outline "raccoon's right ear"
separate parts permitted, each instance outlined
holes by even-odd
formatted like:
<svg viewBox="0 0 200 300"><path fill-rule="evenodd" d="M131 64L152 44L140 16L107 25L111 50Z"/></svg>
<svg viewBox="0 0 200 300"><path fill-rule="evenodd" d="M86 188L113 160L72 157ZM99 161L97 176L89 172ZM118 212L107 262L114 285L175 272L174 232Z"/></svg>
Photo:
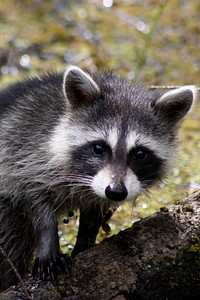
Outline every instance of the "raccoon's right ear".
<svg viewBox="0 0 200 300"><path fill-rule="evenodd" d="M184 86L165 93L158 99L153 103L153 107L156 113L157 113L162 116L163 119L167 122L172 125L174 125L180 121L188 112L190 110L191 106L194 101L197 94L197 90L195 86Z"/></svg>
<svg viewBox="0 0 200 300"><path fill-rule="evenodd" d="M66 99L70 107L75 109L84 106L90 105L100 94L100 90L97 84L88 73L84 72L83 70L78 67L74 66L69 66L66 70L64 74L63 81L63 92Z"/></svg>

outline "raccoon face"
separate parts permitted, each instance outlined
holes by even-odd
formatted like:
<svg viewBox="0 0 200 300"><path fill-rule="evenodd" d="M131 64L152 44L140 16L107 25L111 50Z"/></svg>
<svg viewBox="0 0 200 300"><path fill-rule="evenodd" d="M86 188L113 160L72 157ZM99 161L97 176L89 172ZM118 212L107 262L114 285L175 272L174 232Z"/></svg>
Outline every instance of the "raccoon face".
<svg viewBox="0 0 200 300"><path fill-rule="evenodd" d="M97 74L92 77L78 67L70 66L64 74L63 89L68 113L60 119L60 123L55 129L50 141L50 148L55 161L60 164L68 164L68 178L70 182L78 183L90 187L93 193L102 198L113 201L122 201L126 199L135 199L143 189L147 189L162 179L166 174L175 151L177 126L180 120L186 115L190 108L195 94L195 87L188 86L161 94L144 87L133 85L109 73Z"/></svg>
<svg viewBox="0 0 200 300"><path fill-rule="evenodd" d="M155 151L156 145L156 141L152 148L151 145L152 141L144 138L141 134L137 134L133 131L123 137L119 127L119 132L117 136L117 130L112 129L102 132L100 137L93 140L89 141L77 147L71 151L71 162L72 160L71 173L84 174L91 177L91 188L96 194L102 198L107 198L114 201L121 201L127 199L135 199L143 189L146 189L162 179L164 171L166 174L167 163L166 158L168 150L166 147L165 152L165 158L163 153L159 155Z"/></svg>

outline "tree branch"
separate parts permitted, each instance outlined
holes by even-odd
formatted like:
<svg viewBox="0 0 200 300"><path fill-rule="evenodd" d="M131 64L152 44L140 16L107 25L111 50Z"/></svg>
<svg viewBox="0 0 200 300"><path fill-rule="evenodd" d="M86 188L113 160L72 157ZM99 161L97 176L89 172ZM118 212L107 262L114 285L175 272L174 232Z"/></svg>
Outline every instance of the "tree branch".
<svg viewBox="0 0 200 300"><path fill-rule="evenodd" d="M150 88L151 89L175 89L183 87L184 86L172 86L174 85L166 86L160 86L162 85L158 86L151 85ZM198 93L200 90L200 88L197 88Z"/></svg>
<svg viewBox="0 0 200 300"><path fill-rule="evenodd" d="M29 292L31 299L58 299L73 300L77 299L84 300L111 300L157 299L161 300L168 299L178 300L183 299L198 299L200 292L200 190L191 195L185 200L169 207L160 209L158 212L138 222L134 223L132 227L127 229L80 254L75 258L73 267L70 275L62 275L54 282L37 282L32 279L25 280L25 283ZM0 294L0 299L26 299L20 284Z"/></svg>

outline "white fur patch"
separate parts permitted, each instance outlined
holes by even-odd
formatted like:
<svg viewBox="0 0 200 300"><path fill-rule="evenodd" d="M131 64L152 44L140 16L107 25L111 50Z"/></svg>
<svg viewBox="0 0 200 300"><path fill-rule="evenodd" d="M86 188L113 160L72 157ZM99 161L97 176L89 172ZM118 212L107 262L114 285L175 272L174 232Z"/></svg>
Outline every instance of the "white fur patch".
<svg viewBox="0 0 200 300"><path fill-rule="evenodd" d="M143 134L132 131L127 136L126 142L127 144L127 151L129 151L133 148L139 145L139 146L143 146L151 150L158 156L161 158L165 159L169 157L171 152L169 151L169 147L168 145L163 143L163 141L158 142L160 141L155 140L155 137L151 137L149 134L148 136Z"/></svg>
<svg viewBox="0 0 200 300"><path fill-rule="evenodd" d="M128 167L126 174L125 181L125 185L128 191L128 195L127 198L128 200L132 200L137 198L141 191L141 187L140 182L137 178L137 177Z"/></svg>
<svg viewBox="0 0 200 300"><path fill-rule="evenodd" d="M69 120L65 117L62 117L59 124L55 128L53 132L48 143L49 153L53 156L53 160L66 162L67 157L70 150L90 142L101 140L103 140L108 143L112 150L114 149L117 143L118 139L118 130L114 127L107 131L101 131L97 128L96 130L83 125L77 125L76 128L72 127Z"/></svg>
<svg viewBox="0 0 200 300"><path fill-rule="evenodd" d="M112 169L110 165L108 165L98 172L96 176L94 176L92 183L92 188L97 195L103 198L106 198L105 194L105 190L107 186L108 186L112 183L114 183L114 178L117 176L112 173ZM134 200L140 194L141 188L140 183L135 174L129 169L128 168L126 173L125 178L122 178L127 189L128 193L126 200Z"/></svg>
<svg viewBox="0 0 200 300"><path fill-rule="evenodd" d="M95 193L99 196L103 198L105 198L105 190L108 185L112 182L112 175L111 170L109 165L106 167L105 167L99 171L93 179L92 183L92 187Z"/></svg>
<svg viewBox="0 0 200 300"><path fill-rule="evenodd" d="M119 132L117 127L113 127L112 129L111 127L106 136L106 140L109 145L110 145L111 149L115 149L116 146L119 138Z"/></svg>
<svg viewBox="0 0 200 300"><path fill-rule="evenodd" d="M139 135L138 136L137 132L134 131L130 131L127 136L126 138L127 152L129 152L132 148L136 146L138 141Z"/></svg>
<svg viewBox="0 0 200 300"><path fill-rule="evenodd" d="M52 134L48 143L49 149L50 154L53 155L54 159L60 161L66 162L66 158L70 150L85 144L86 143L92 141L104 139L104 136L102 132L92 130L88 128L81 125L77 125L76 128L72 127L69 120L66 118L62 118L59 125L57 125L52 133Z"/></svg>

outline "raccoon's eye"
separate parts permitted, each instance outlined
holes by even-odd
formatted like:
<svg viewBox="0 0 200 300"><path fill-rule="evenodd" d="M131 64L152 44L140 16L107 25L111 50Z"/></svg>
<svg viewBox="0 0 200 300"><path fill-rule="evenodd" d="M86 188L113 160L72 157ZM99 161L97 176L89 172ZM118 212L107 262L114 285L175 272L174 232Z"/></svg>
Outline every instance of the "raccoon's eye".
<svg viewBox="0 0 200 300"><path fill-rule="evenodd" d="M148 153L146 149L142 148L136 148L132 150L132 157L136 160L145 160L147 157Z"/></svg>
<svg viewBox="0 0 200 300"><path fill-rule="evenodd" d="M105 145L98 143L92 145L92 149L93 153L97 156L101 156L105 153L106 147Z"/></svg>

